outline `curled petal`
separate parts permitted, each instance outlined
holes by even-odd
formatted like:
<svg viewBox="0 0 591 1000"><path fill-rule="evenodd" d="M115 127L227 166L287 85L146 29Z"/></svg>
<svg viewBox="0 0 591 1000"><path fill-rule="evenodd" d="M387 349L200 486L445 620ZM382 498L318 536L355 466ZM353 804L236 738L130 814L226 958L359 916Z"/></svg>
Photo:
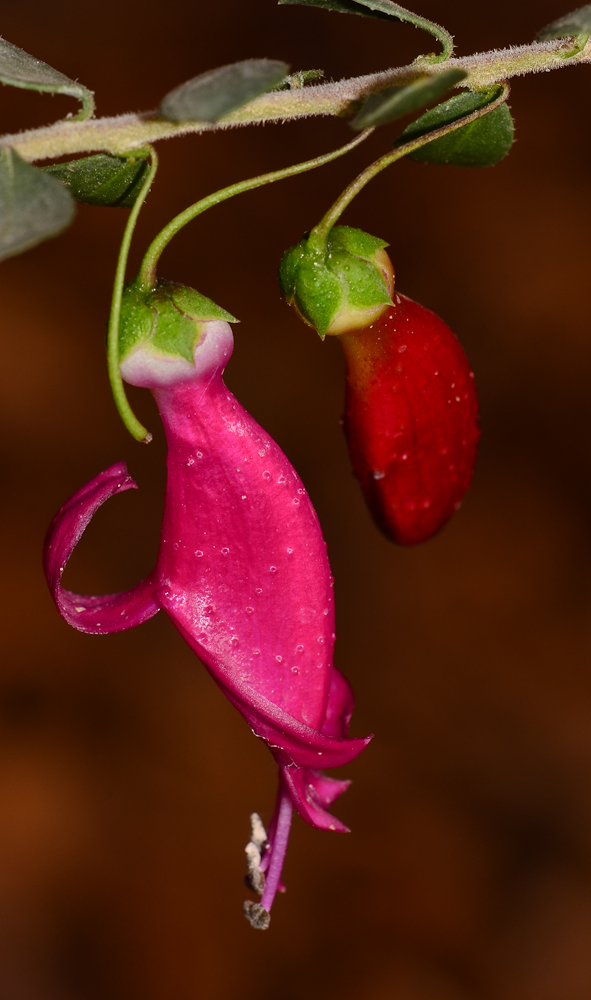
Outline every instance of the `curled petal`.
<svg viewBox="0 0 591 1000"><path fill-rule="evenodd" d="M160 609L154 598L155 586L151 575L131 590L115 594L96 596L78 595L61 588L61 579L70 556L97 509L110 497L119 492L138 487L127 472L126 463L120 462L103 471L70 498L54 518L45 540L43 564L46 577L54 600L62 617L77 630L90 633L108 633L129 629L149 619Z"/></svg>
<svg viewBox="0 0 591 1000"><path fill-rule="evenodd" d="M330 778L311 768L297 768L283 767L283 775L292 800L297 810L304 820L314 827L326 830L342 832L349 832L348 828L340 820L329 813L326 807L330 806L349 786L350 782Z"/></svg>
<svg viewBox="0 0 591 1000"><path fill-rule="evenodd" d="M343 738L347 737L348 729L354 706L354 696L350 685L342 673L333 667L331 673L328 701L323 724L321 730L324 735Z"/></svg>

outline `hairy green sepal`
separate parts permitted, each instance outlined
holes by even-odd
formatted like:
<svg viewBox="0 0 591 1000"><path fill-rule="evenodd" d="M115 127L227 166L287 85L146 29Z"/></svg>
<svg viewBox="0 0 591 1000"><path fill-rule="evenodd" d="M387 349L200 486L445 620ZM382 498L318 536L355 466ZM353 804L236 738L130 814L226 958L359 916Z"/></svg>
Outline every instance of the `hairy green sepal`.
<svg viewBox="0 0 591 1000"><path fill-rule="evenodd" d="M64 163L54 164L44 168L46 172L59 180L71 193L78 202L101 206L131 208L140 192L149 169L149 163L145 157L138 156L122 157L102 153Z"/></svg>
<svg viewBox="0 0 591 1000"><path fill-rule="evenodd" d="M470 167L482 167L491 166L503 159L510 150L514 140L514 125L508 106L504 103L494 110L471 123L425 145L410 154L410 158L424 163ZM500 91L499 87L495 86L484 91L474 92L467 91L451 98L424 114L408 126L395 142L395 148L450 124L488 105L498 98Z"/></svg>
<svg viewBox="0 0 591 1000"><path fill-rule="evenodd" d="M194 364L194 348L202 335L204 322L216 320L238 322L232 315L195 290L173 282L160 281L155 288L145 289L136 279L124 288L122 300L119 333L119 358L120 364L135 349L140 345L158 356L169 358L182 358Z"/></svg>
<svg viewBox="0 0 591 1000"><path fill-rule="evenodd" d="M363 325L359 318L367 315L371 321L371 314L392 303L390 293L378 256L388 243L352 227L336 226L331 231L324 245L318 246L310 233L285 253L280 266L279 279L282 294L290 304L294 305L304 320L316 329L322 339L338 324L338 332L343 332L350 317L352 327Z"/></svg>

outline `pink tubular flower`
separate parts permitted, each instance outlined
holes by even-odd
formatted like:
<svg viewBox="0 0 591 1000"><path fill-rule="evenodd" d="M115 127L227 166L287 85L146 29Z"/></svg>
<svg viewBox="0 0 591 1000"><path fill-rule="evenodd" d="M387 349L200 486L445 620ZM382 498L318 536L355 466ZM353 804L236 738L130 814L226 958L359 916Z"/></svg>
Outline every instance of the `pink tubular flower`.
<svg viewBox="0 0 591 1000"><path fill-rule="evenodd" d="M256 735L265 740L279 765L279 794L267 837L255 813L252 840L247 849L252 884L262 895L261 903L245 902L245 912L253 926L266 928L274 895L281 887L280 876L288 838L293 804L306 822L319 829L346 831L346 827L327 810L349 783L326 777L317 768L345 765L359 754L370 740L346 738L354 700L348 682L333 666L334 611L331 573L317 516L298 475L274 441L240 405L223 383L222 373L234 345L229 323L217 320L197 323L194 362L161 352L149 338L135 344L121 363L122 376L130 383L151 388L158 404L168 440L168 477L160 549L155 570L135 588L125 593L95 597L77 595L61 588L61 577L72 551L95 512L108 497L136 486L121 462L104 471L73 496L57 514L47 535L44 562L47 579L59 612L75 629L100 635L137 626L163 608L231 702L240 711Z"/></svg>

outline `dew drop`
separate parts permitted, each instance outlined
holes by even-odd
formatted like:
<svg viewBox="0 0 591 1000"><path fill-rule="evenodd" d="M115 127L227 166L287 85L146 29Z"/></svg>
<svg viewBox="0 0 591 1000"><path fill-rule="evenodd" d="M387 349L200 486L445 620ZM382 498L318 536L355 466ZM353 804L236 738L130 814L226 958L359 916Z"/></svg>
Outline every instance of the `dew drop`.
<svg viewBox="0 0 591 1000"><path fill-rule="evenodd" d="M298 490L298 494L303 495L305 495L306 491L304 488L299 488Z"/></svg>
<svg viewBox="0 0 591 1000"><path fill-rule="evenodd" d="M293 554L293 548L288 547L286 550L287 554L289 555Z"/></svg>
<svg viewBox="0 0 591 1000"><path fill-rule="evenodd" d="M260 654L260 649L256 648L253 648L252 653L253 656L258 657Z"/></svg>
<svg viewBox="0 0 591 1000"><path fill-rule="evenodd" d="M187 460L187 466L190 467L194 464L194 459L195 458L191 457Z"/></svg>
<svg viewBox="0 0 591 1000"><path fill-rule="evenodd" d="M255 588L255 594L260 595L264 592L263 591L262 588Z"/></svg>
<svg viewBox="0 0 591 1000"><path fill-rule="evenodd" d="M174 543L173 544L173 548L176 552L179 548L179 544L180 543L176 542Z"/></svg>
<svg viewBox="0 0 591 1000"><path fill-rule="evenodd" d="M197 451L196 453L196 457L199 459L203 458L203 454L201 451Z"/></svg>
<svg viewBox="0 0 591 1000"><path fill-rule="evenodd" d="M246 495L242 495L241 498L242 500L246 500L247 498L247 496Z"/></svg>
<svg viewBox="0 0 591 1000"><path fill-rule="evenodd" d="M194 554L197 558L203 557L204 552L200 550L196 550Z"/></svg>
<svg viewBox="0 0 591 1000"><path fill-rule="evenodd" d="M400 345L397 350L398 350L398 353L403 353L406 351L407 347L407 346L405 343L404 345Z"/></svg>
<svg viewBox="0 0 591 1000"><path fill-rule="evenodd" d="M230 639L230 643L233 647L237 647L239 645L239 641L238 637L234 636Z"/></svg>
<svg viewBox="0 0 591 1000"><path fill-rule="evenodd" d="M386 474L385 472L380 470L377 470L372 473L372 478L377 481L384 479Z"/></svg>
<svg viewBox="0 0 591 1000"><path fill-rule="evenodd" d="M276 655L275 658L276 662L281 663L283 659L284 658L280 655Z"/></svg>
<svg viewBox="0 0 591 1000"><path fill-rule="evenodd" d="M323 613L325 616L328 615L329 611L328 607L323 610Z"/></svg>
<svg viewBox="0 0 591 1000"><path fill-rule="evenodd" d="M225 547L221 549L221 554L224 555L228 555L229 553L229 548L227 547Z"/></svg>
<svg viewBox="0 0 591 1000"><path fill-rule="evenodd" d="M408 455L409 454L405 453L401 456L401 460L404 461L408 459Z"/></svg>
<svg viewBox="0 0 591 1000"><path fill-rule="evenodd" d="M302 644L298 644L296 647L296 653L300 654L304 652L304 647Z"/></svg>
<svg viewBox="0 0 591 1000"><path fill-rule="evenodd" d="M272 573L276 573L277 571L277 567L272 565L271 567L270 565L269 571Z"/></svg>
<svg viewBox="0 0 591 1000"><path fill-rule="evenodd" d="M299 674L299 668L296 666L292 666L291 668L291 672L294 674Z"/></svg>
<svg viewBox="0 0 591 1000"><path fill-rule="evenodd" d="M283 474L282 474L278 477L277 482L279 484L285 484L287 480Z"/></svg>
<svg viewBox="0 0 591 1000"><path fill-rule="evenodd" d="M271 479L271 473L268 471L264 471L262 475L264 479L268 481L269 480Z"/></svg>
<svg viewBox="0 0 591 1000"><path fill-rule="evenodd" d="M265 449L261 449L258 451L258 455L261 457L265 457L266 452Z"/></svg>
<svg viewBox="0 0 591 1000"><path fill-rule="evenodd" d="M254 612L254 608L249 606L248 605L245 609L246 613L250 615L251 614Z"/></svg>
<svg viewBox="0 0 591 1000"><path fill-rule="evenodd" d="M321 637L318 637L317 642L322 645L325 641L323 636L319 636Z"/></svg>
<svg viewBox="0 0 591 1000"><path fill-rule="evenodd" d="M292 504L295 505L300 505L300 501L299 498L296 497L292 499Z"/></svg>

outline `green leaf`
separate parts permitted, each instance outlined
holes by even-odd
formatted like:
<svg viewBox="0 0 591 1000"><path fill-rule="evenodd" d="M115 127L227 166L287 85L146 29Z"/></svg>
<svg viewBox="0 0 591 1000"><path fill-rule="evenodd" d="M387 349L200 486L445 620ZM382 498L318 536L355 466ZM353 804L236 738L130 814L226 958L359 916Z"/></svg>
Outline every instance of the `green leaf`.
<svg viewBox="0 0 591 1000"><path fill-rule="evenodd" d="M433 76L423 78L405 87L390 87L379 93L369 95L362 109L350 124L356 130L383 125L394 121L437 100L460 81L466 78L467 74L463 69L452 69Z"/></svg>
<svg viewBox="0 0 591 1000"><path fill-rule="evenodd" d="M393 13L384 13L379 10L371 10L366 7L362 7L356 0L278 0L280 5L285 5L289 4L294 5L311 6L344 13L349 13L386 20L390 20L396 15Z"/></svg>
<svg viewBox="0 0 591 1000"><path fill-rule="evenodd" d="M89 117L94 111L94 100L92 92L42 61L36 59L23 50L0 37L0 83L41 92L59 93L72 96L79 100L83 107L80 117Z"/></svg>
<svg viewBox="0 0 591 1000"><path fill-rule="evenodd" d="M10 147L0 151L0 260L16 255L45 240L57 235L70 225L75 213L75 203L69 192L54 178L24 161Z"/></svg>
<svg viewBox="0 0 591 1000"><path fill-rule="evenodd" d="M419 162L471 167L482 167L494 165L508 154L514 139L514 124L508 107L504 102L498 108L473 122L425 145L410 154L410 158ZM459 120L477 110L484 108L498 97L500 92L497 86L481 92L466 92L452 98L426 113L408 126L394 144L395 148Z"/></svg>
<svg viewBox="0 0 591 1000"><path fill-rule="evenodd" d="M119 157L106 154L99 154L64 163L54 164L44 168L45 172L53 176L69 189L75 199L80 202L95 205L131 208L140 191L149 169L148 161L142 157Z"/></svg>
<svg viewBox="0 0 591 1000"><path fill-rule="evenodd" d="M580 34L591 34L591 4L589 4L573 12L562 17L551 24L538 33L537 38L540 41L571 36L576 36Z"/></svg>
<svg viewBox="0 0 591 1000"><path fill-rule="evenodd" d="M297 4L309 6L314 6L345 13L349 13L389 20L393 19L402 22L409 23L431 34L441 43L443 51L436 61L449 57L453 51L453 37L443 28L435 23L412 12L392 0L277 0L281 4Z"/></svg>
<svg viewBox="0 0 591 1000"><path fill-rule="evenodd" d="M265 59L251 59L212 70L184 83L164 97L158 112L164 118L172 122L193 121L215 122L283 82L289 71L289 66L281 61Z"/></svg>

